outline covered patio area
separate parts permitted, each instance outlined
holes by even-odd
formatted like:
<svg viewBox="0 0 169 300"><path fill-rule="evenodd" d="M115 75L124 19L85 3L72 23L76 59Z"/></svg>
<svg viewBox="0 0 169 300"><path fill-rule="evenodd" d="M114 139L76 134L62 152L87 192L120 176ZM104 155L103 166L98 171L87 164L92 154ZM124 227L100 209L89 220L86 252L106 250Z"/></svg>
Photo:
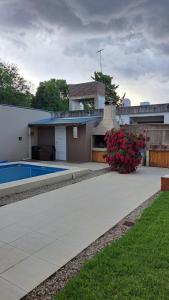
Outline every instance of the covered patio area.
<svg viewBox="0 0 169 300"><path fill-rule="evenodd" d="M30 136L30 159L42 160L42 161L46 160L51 161L49 160L80 162L87 162L91 160L91 143L92 129L97 125L101 118L97 116L93 116L91 117L84 117L56 118L46 119L35 122L29 124Z"/></svg>

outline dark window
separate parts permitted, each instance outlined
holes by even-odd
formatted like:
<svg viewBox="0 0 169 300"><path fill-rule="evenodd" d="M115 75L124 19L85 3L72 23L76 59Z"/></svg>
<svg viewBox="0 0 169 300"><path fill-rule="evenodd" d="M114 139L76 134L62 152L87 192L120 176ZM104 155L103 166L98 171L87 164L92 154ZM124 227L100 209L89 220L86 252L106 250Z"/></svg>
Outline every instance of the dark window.
<svg viewBox="0 0 169 300"><path fill-rule="evenodd" d="M156 123L164 123L164 116L141 116L139 117L130 117L130 124L141 124Z"/></svg>
<svg viewBox="0 0 169 300"><path fill-rule="evenodd" d="M93 147L98 148L106 148L106 142L104 140L104 135L97 135L93 136Z"/></svg>

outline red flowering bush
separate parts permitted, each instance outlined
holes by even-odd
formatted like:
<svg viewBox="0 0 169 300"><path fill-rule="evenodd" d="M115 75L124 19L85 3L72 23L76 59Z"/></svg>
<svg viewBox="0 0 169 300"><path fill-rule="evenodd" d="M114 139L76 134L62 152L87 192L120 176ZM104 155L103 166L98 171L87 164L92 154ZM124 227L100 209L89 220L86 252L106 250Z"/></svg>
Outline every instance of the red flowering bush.
<svg viewBox="0 0 169 300"><path fill-rule="evenodd" d="M107 151L106 160L110 166L113 171L117 171L120 173L130 173L135 171L137 167L141 162L142 158L141 154L141 150L145 148L145 139L143 135L143 134L128 133L126 125L117 130L113 129L109 131L107 131L104 138L107 146Z"/></svg>

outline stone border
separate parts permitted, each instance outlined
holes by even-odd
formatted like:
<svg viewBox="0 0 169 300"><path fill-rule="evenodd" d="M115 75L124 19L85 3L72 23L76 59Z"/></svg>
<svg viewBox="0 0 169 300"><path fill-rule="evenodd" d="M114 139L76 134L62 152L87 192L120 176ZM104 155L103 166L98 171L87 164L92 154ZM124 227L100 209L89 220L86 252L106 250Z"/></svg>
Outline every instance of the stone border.
<svg viewBox="0 0 169 300"><path fill-rule="evenodd" d="M119 239L131 229L141 216L145 208L151 205L157 197L159 195L160 191L159 191L145 201L125 217L113 227L100 237L91 244L74 258L62 267L47 279L20 300L51 300L60 290L64 288L72 277L82 268L86 261L90 260L92 258L99 252L103 250L106 246L111 244L114 241Z"/></svg>

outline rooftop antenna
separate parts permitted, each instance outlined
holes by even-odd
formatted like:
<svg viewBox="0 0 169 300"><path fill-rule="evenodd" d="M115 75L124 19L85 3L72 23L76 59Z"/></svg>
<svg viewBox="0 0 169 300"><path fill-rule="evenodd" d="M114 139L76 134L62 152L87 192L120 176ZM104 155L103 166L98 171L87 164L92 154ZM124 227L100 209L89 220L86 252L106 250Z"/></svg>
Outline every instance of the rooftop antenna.
<svg viewBox="0 0 169 300"><path fill-rule="evenodd" d="M96 52L97 54L98 52L100 59L100 70L102 74L102 51L105 49L101 49Z"/></svg>

